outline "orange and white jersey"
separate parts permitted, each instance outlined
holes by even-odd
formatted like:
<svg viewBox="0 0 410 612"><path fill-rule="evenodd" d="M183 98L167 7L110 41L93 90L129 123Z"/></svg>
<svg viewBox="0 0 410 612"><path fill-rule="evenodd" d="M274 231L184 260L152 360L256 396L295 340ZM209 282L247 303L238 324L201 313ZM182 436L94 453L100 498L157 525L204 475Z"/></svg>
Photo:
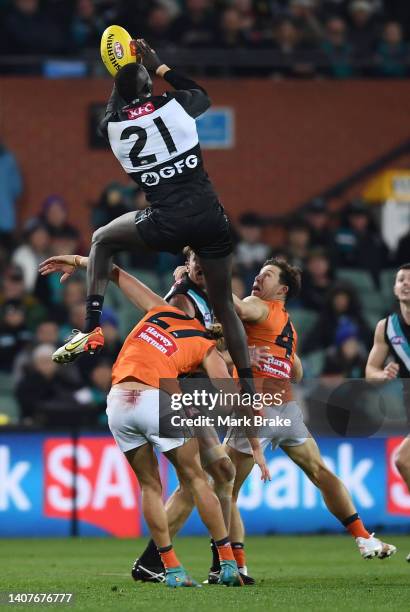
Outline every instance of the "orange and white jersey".
<svg viewBox="0 0 410 612"><path fill-rule="evenodd" d="M253 369L254 377L285 379L290 379L297 345L297 334L288 314L286 310L284 302L280 300L266 301L265 302L269 309L269 313L266 319L259 323L244 323L248 339L248 346L267 346L270 353L269 363L263 365L261 370Z"/></svg>
<svg viewBox="0 0 410 612"><path fill-rule="evenodd" d="M188 317L183 311L169 305L165 305L150 310L133 329L126 339L113 367L112 374L112 384L115 385L128 378L133 378L155 388L160 388L160 379L177 379L178 375L193 371L199 367L209 350L215 346L215 342L206 337L206 330L197 319Z"/></svg>

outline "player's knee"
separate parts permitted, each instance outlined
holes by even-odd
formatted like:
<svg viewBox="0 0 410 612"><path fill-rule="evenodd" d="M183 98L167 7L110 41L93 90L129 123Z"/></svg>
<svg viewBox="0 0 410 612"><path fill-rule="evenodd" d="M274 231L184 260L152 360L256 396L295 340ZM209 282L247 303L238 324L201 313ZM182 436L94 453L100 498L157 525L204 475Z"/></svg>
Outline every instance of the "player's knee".
<svg viewBox="0 0 410 612"><path fill-rule="evenodd" d="M94 231L92 237L92 245L97 246L102 244L106 241L107 235L106 226L103 226Z"/></svg>
<svg viewBox="0 0 410 612"><path fill-rule="evenodd" d="M232 487L235 477L235 473L236 473L234 465L229 457L223 457L214 463L213 476L214 481L215 485L219 485L230 484Z"/></svg>

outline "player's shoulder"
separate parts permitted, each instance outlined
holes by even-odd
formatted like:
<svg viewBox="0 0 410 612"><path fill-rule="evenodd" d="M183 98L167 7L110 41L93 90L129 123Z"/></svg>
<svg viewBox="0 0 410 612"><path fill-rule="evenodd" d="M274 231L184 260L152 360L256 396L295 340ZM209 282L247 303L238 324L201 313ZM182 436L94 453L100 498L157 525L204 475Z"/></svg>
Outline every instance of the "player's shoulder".
<svg viewBox="0 0 410 612"><path fill-rule="evenodd" d="M380 341L384 341L385 339L386 326L387 324L388 316L384 318L379 320L376 325L375 330L375 340Z"/></svg>

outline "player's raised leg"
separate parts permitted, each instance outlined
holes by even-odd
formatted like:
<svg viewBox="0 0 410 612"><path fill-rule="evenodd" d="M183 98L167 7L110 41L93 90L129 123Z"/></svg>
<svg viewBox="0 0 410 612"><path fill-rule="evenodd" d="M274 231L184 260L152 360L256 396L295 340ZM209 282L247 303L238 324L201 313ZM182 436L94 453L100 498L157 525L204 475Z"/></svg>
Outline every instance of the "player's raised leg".
<svg viewBox="0 0 410 612"><path fill-rule="evenodd" d="M392 556L396 551L396 547L383 542L368 532L359 516L348 491L342 481L328 469L321 456L318 446L313 438L308 438L304 443L293 446L281 445L284 451L306 474L309 478L320 490L328 510L337 518L355 539L362 557L366 559L377 557L382 559Z"/></svg>
<svg viewBox="0 0 410 612"><path fill-rule="evenodd" d="M92 353L102 348L104 344L104 338L100 326L100 321L104 300L104 296L112 268L112 259L114 254L124 250L131 250L137 246L148 248L140 237L136 225L136 212L130 212L119 217L108 224L96 230L93 235L87 266L87 287L86 316L84 332L78 331L61 347L54 353L53 359L60 363L66 363L72 361L80 354L84 352Z"/></svg>
<svg viewBox="0 0 410 612"><path fill-rule="evenodd" d="M159 472L157 459L151 445L147 443L125 453L128 461L137 477L141 489L143 514L158 550L165 568L165 575L164 580L167 586L174 587L183 586L187 587L197 585L186 573L176 555L171 542L165 509L162 500L162 487Z"/></svg>

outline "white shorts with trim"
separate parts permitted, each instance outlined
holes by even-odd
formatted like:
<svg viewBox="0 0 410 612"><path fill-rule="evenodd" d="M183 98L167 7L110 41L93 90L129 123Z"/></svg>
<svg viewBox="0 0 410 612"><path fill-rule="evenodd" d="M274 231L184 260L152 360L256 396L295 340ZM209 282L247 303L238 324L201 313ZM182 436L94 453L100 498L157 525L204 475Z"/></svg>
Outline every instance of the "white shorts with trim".
<svg viewBox="0 0 410 612"><path fill-rule="evenodd" d="M165 452L183 445L187 440L183 438L173 438L159 437L159 400L161 392L157 389L143 390L128 390L114 386L107 397L107 413L109 427L114 438L121 451L126 452L148 443L161 452Z"/></svg>
<svg viewBox="0 0 410 612"><path fill-rule="evenodd" d="M303 414L299 406L296 401L291 401L284 404L280 407L265 407L261 416L271 419L279 417L281 419L289 419L291 425L281 425L273 427L268 425L259 428L257 433L263 452L271 442L272 451L283 446L298 446L303 444L310 435L303 421ZM250 444L243 431L238 431L237 428L231 428L227 433L224 443L240 452L252 455L252 450Z"/></svg>

